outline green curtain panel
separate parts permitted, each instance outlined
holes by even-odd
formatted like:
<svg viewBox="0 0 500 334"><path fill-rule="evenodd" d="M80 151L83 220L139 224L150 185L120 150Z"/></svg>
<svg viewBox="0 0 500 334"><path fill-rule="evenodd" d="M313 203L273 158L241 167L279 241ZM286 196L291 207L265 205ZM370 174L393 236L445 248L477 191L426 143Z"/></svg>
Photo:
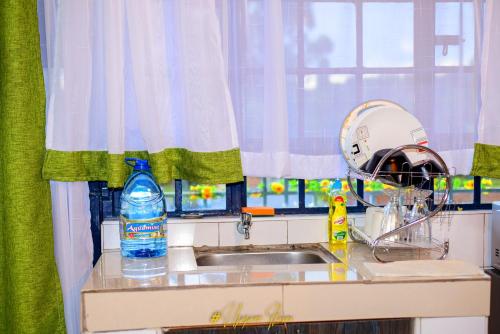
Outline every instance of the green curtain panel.
<svg viewBox="0 0 500 334"><path fill-rule="evenodd" d="M54 255L54 248L51 209L50 187L48 181L42 180L42 168L45 151L45 98L39 42L36 0L0 0L0 7L0 333L65 333L62 295Z"/></svg>
<svg viewBox="0 0 500 334"><path fill-rule="evenodd" d="M470 174L475 176L479 176L495 178L500 178L500 146L476 143L474 150L473 164L472 169Z"/></svg>
<svg viewBox="0 0 500 334"><path fill-rule="evenodd" d="M131 151L124 154L110 154L104 151L67 151L47 150L43 171L44 178L59 181L93 181L97 180L108 181L108 187L122 187L131 170L124 162L125 157L133 157L150 160L153 173L159 183L167 183L175 179L180 179L209 184L221 184L239 182L243 180L243 176L239 149L214 152L194 152L180 148L169 148L157 153L149 153L145 151Z"/></svg>

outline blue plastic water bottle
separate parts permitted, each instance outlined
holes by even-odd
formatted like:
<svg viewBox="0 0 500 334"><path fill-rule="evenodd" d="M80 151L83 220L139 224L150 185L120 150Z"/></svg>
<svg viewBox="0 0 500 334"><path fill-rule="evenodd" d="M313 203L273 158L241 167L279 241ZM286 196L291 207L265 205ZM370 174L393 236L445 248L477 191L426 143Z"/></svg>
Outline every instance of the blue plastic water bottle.
<svg viewBox="0 0 500 334"><path fill-rule="evenodd" d="M127 257L145 258L164 256L167 251L167 224L166 206L163 193L161 187L156 183L147 160L143 160L132 158L126 158L126 163L134 167L132 174L128 177L121 195L120 225L121 251L122 256Z"/></svg>

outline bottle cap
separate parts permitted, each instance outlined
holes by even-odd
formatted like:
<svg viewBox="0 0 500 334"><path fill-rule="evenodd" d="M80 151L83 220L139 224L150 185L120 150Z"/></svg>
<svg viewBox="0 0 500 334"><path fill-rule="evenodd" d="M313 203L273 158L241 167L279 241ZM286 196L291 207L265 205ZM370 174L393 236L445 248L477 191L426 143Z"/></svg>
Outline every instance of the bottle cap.
<svg viewBox="0 0 500 334"><path fill-rule="evenodd" d="M134 167L134 171L143 170L150 170L150 166L149 165L148 160L139 159L135 158L126 158L125 161L127 165Z"/></svg>

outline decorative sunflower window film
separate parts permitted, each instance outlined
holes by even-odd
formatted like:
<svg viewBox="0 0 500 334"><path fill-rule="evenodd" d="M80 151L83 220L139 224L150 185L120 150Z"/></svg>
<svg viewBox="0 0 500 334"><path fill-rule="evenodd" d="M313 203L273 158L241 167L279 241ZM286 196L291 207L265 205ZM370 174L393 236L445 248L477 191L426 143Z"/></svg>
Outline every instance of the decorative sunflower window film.
<svg viewBox="0 0 500 334"><path fill-rule="evenodd" d="M182 211L209 210L226 210L226 185L223 184L215 185L200 184L187 181L182 181Z"/></svg>
<svg viewBox="0 0 500 334"><path fill-rule="evenodd" d="M247 177L246 181L247 185L247 206L268 206L276 208L299 208L299 194L298 179L292 179L262 178L254 177Z"/></svg>
<svg viewBox="0 0 500 334"><path fill-rule="evenodd" d="M475 185L473 176L466 176L461 175L452 177L452 182L451 202L454 204L472 204L474 201L474 189ZM441 178L434 178L434 202L437 203L441 198L444 192L445 186L445 180Z"/></svg>
<svg viewBox="0 0 500 334"><path fill-rule="evenodd" d="M500 179L487 178L483 177L482 179L481 177L481 202L484 203L491 203L495 201L500 201Z"/></svg>
<svg viewBox="0 0 500 334"><path fill-rule="evenodd" d="M310 180L304 180L305 186L305 208L324 207L328 207L328 200L330 185L335 179L312 179ZM346 193L347 197L347 206L356 206L356 200L350 191L346 180L342 178L342 190ZM357 185L357 181L353 179L353 186L356 187Z"/></svg>
<svg viewBox="0 0 500 334"><path fill-rule="evenodd" d="M175 211L175 183L173 180L172 182L165 184L161 184L162 191L163 191L168 212Z"/></svg>

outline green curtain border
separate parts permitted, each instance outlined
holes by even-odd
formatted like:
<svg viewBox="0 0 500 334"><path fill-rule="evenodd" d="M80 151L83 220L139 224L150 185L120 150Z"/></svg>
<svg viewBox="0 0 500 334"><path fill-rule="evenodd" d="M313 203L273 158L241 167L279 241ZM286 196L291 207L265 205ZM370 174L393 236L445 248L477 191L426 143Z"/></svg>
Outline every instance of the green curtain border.
<svg viewBox="0 0 500 334"><path fill-rule="evenodd" d="M212 184L222 184L239 182L243 180L240 151L239 149L213 152L195 152L180 148L169 148L157 153L149 153L145 151L128 151L123 154L111 154L105 151L69 151L47 150L43 170L43 177L50 180L70 182L75 181L107 181L109 187L122 187L131 169L124 162L125 157L134 157L149 160L154 174L159 183L167 183L175 179L181 179L199 183Z"/></svg>
<svg viewBox="0 0 500 334"><path fill-rule="evenodd" d="M500 178L500 146L476 143L474 149L473 163L470 175L496 178Z"/></svg>

